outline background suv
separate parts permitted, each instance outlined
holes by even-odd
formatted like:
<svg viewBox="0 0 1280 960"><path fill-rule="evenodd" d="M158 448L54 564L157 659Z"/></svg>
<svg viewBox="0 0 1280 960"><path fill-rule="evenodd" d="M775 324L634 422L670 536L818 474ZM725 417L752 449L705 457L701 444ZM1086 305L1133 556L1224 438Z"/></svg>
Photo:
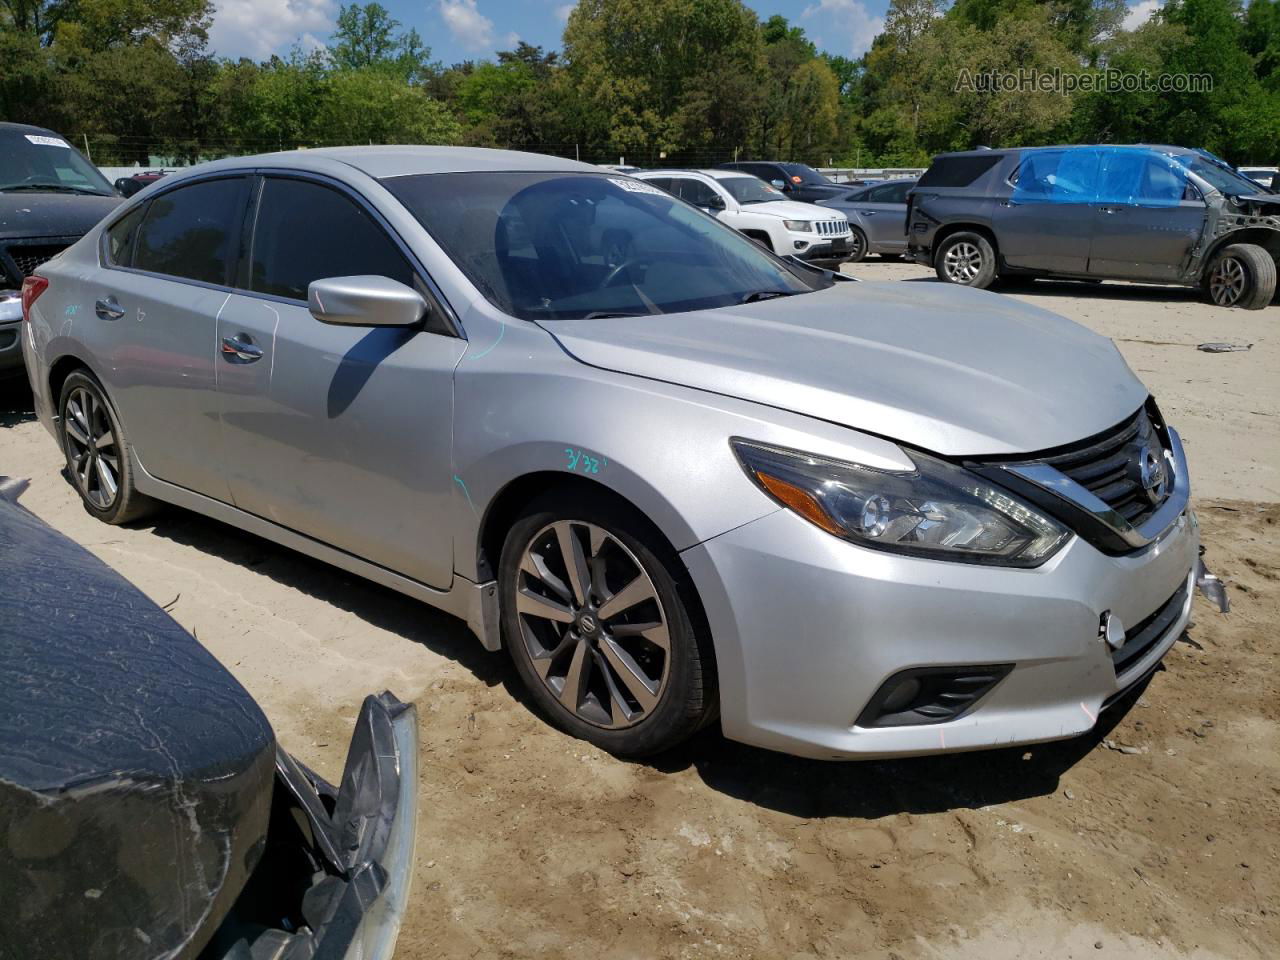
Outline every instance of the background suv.
<svg viewBox="0 0 1280 960"><path fill-rule="evenodd" d="M1276 258L1280 256L1280 197L1264 193L1259 185L1206 152L1169 146L1085 146L975 151L938 156L910 196L908 252L915 260L934 266L942 281L987 288L997 277L1013 275L1140 281L1201 286L1213 304L1259 309L1269 303L1276 289Z"/></svg>
<svg viewBox="0 0 1280 960"><path fill-rule="evenodd" d="M696 206L781 256L796 256L806 260L843 262L857 252L859 244L851 242L850 224L844 215L812 204L788 200L781 191L750 174L724 170L680 171L640 171L634 176L652 183Z"/></svg>
<svg viewBox="0 0 1280 960"><path fill-rule="evenodd" d="M806 202L813 202L838 196L845 191L844 187L835 183L808 165L798 163L758 161L720 163L716 169L735 170L751 174L765 181L785 194L788 199Z"/></svg>
<svg viewBox="0 0 1280 960"><path fill-rule="evenodd" d="M22 354L19 344L22 283L37 267L69 246L121 201L101 173L63 138L49 129L13 123L0 123L0 380L22 374Z"/></svg>

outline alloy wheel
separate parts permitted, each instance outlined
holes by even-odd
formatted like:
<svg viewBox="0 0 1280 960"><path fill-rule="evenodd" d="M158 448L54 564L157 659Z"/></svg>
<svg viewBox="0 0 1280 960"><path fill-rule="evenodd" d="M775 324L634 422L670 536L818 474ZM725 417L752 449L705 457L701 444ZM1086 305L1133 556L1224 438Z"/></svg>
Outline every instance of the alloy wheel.
<svg viewBox="0 0 1280 960"><path fill-rule="evenodd" d="M982 255L977 245L966 241L961 241L954 244L947 249L944 256L944 270L949 280L961 284L971 284L982 269Z"/></svg>
<svg viewBox="0 0 1280 960"><path fill-rule="evenodd" d="M67 398L63 428L66 440L69 463L77 487L86 500L100 510L107 510L113 505L119 493L120 453L109 415L102 401L87 389L78 387Z"/></svg>
<svg viewBox="0 0 1280 960"><path fill-rule="evenodd" d="M852 260L858 260L862 253L862 238L860 233L856 229L851 231L851 235L849 241L849 255Z"/></svg>
<svg viewBox="0 0 1280 960"><path fill-rule="evenodd" d="M1234 257L1225 257L1217 262L1212 271L1209 285L1211 298L1217 306L1232 306L1239 302L1244 295L1247 282L1247 275L1241 262Z"/></svg>
<svg viewBox="0 0 1280 960"><path fill-rule="evenodd" d="M532 538L522 555L515 586L516 607L521 637L535 673L563 708L585 722L610 730L634 727L653 713L667 685L671 656L667 617L655 583L636 556L618 539L598 525L565 519L547 525Z"/></svg>

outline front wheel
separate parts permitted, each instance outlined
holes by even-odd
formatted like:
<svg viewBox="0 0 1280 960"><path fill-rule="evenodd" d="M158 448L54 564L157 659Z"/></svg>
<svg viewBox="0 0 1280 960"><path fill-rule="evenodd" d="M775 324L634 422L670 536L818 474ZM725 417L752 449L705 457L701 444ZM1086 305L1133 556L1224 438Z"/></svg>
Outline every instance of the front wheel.
<svg viewBox="0 0 1280 960"><path fill-rule="evenodd" d="M987 238L978 233L962 232L947 237L938 250L935 259L935 270L939 279L947 282L984 289L990 286L996 278L996 264L994 250Z"/></svg>
<svg viewBox="0 0 1280 960"><path fill-rule="evenodd" d="M691 618L691 586L677 583L678 558L642 518L602 497L553 495L538 500L513 527L504 544L499 571L503 637L521 679L542 712L557 727L617 755L640 756L664 751L688 737L713 716L715 701L714 667L707 639L698 636Z"/></svg>
<svg viewBox="0 0 1280 960"><path fill-rule="evenodd" d="M1210 302L1219 306L1261 309L1269 303L1276 292L1277 282L1277 269L1275 261L1266 249L1252 244L1234 244L1224 248L1215 257L1205 275L1203 285Z"/></svg>

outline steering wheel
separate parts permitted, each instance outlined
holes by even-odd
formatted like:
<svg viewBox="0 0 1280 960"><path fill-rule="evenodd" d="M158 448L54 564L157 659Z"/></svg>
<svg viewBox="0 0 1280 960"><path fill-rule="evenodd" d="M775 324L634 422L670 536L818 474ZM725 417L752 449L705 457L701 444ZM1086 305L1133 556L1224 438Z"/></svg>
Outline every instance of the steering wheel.
<svg viewBox="0 0 1280 960"><path fill-rule="evenodd" d="M618 277L624 270L628 270L632 267L648 262L649 258L643 257L631 256L624 259L619 263L610 269L601 282L598 284L597 289L603 289L611 286Z"/></svg>

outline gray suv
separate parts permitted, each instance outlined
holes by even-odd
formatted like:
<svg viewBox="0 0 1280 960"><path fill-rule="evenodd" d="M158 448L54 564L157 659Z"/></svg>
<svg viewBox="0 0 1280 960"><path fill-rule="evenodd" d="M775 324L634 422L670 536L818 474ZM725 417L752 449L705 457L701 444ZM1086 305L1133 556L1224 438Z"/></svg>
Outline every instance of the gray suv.
<svg viewBox="0 0 1280 960"><path fill-rule="evenodd" d="M1276 261L1280 254L1280 199L1206 152L1170 146L1081 146L975 151L938 156L909 197L907 255L934 268L943 281L984 288L1000 277L1021 275L1089 280L1111 279L1200 286L1213 304L1259 309L1271 301L1276 289Z"/></svg>

